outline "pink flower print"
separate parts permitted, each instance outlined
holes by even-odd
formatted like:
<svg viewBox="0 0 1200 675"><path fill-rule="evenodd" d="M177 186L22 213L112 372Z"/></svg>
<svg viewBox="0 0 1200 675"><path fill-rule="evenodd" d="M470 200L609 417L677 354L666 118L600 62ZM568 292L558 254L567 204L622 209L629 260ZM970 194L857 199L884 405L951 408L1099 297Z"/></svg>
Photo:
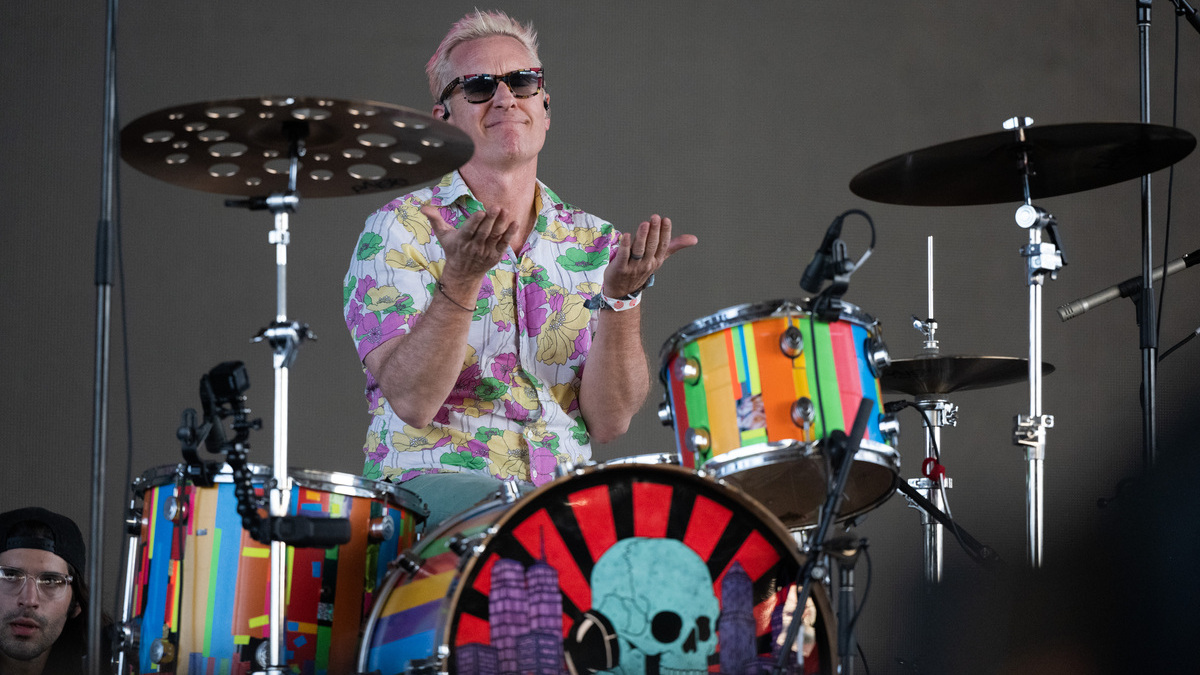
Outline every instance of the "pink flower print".
<svg viewBox="0 0 1200 675"><path fill-rule="evenodd" d="M530 458L532 480L534 484L540 486L552 480L558 463L557 457L549 448L541 447L531 449Z"/></svg>
<svg viewBox="0 0 1200 675"><path fill-rule="evenodd" d="M594 252L602 250L610 246L611 243L617 241L618 236L615 232L611 234L601 235L596 237L591 244L584 247L585 252ZM615 251L615 246L610 253L610 262Z"/></svg>
<svg viewBox="0 0 1200 675"><path fill-rule="evenodd" d="M354 297L359 303L364 303L366 299L366 292L378 285L375 279L369 275L359 279L355 292Z"/></svg>
<svg viewBox="0 0 1200 675"><path fill-rule="evenodd" d="M361 304L353 299L348 302L345 318L347 328L353 333L361 321L363 314L363 308Z"/></svg>
<svg viewBox="0 0 1200 675"><path fill-rule="evenodd" d="M549 313L549 299L545 290L535 284L529 284L523 288L524 304L524 320L523 327L527 335L536 336L540 333Z"/></svg>
<svg viewBox="0 0 1200 675"><path fill-rule="evenodd" d="M579 333L574 342L574 350L569 357L572 360L586 356L590 349L591 341L591 331L583 328Z"/></svg>
<svg viewBox="0 0 1200 675"><path fill-rule="evenodd" d="M514 373L518 363L517 355L514 353L503 353L496 356L492 365L492 370L493 376L511 386L514 384Z"/></svg>
<svg viewBox="0 0 1200 675"><path fill-rule="evenodd" d="M490 449L488 448L487 444L476 439L470 439L465 447L465 448L472 456L479 457L488 457L490 453Z"/></svg>
<svg viewBox="0 0 1200 675"><path fill-rule="evenodd" d="M554 206L556 213L555 218L560 222L567 224L574 224L573 212L565 207L565 205L557 202Z"/></svg>
<svg viewBox="0 0 1200 675"><path fill-rule="evenodd" d="M360 348L361 353L361 345L377 345L391 338L405 333L406 321L405 317L395 313L389 313L381 323L375 313L367 313L362 318L358 326L358 337L363 338Z"/></svg>
<svg viewBox="0 0 1200 675"><path fill-rule="evenodd" d="M531 411L517 404L513 401L507 399L503 401L505 410L505 418L523 422L528 420L530 415Z"/></svg>

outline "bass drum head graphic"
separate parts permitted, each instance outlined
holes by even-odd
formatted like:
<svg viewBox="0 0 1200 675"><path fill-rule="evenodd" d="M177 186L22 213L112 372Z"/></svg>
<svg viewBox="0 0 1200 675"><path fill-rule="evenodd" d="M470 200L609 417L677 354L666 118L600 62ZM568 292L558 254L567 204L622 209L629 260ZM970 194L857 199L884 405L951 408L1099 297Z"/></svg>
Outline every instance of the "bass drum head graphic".
<svg viewBox="0 0 1200 675"><path fill-rule="evenodd" d="M668 465L619 464L586 467L546 485L507 508L477 509L464 523L457 551L462 555L453 569L443 563L425 565L426 572L454 575L441 598L416 602L423 573L403 572L384 603L436 618L435 637L415 653L392 650L369 665L384 672L520 673L745 673L771 669L796 606L796 577L803 561L789 533L768 511L738 491L681 468ZM802 616L805 626L799 639L806 658L788 672L834 672L835 626L823 588L816 586ZM422 642L404 631L403 610L372 625L364 653ZM422 563L434 563L418 545L416 558ZM443 558L447 549L427 542ZM397 637L388 647L384 632ZM480 517L493 523L480 529Z"/></svg>

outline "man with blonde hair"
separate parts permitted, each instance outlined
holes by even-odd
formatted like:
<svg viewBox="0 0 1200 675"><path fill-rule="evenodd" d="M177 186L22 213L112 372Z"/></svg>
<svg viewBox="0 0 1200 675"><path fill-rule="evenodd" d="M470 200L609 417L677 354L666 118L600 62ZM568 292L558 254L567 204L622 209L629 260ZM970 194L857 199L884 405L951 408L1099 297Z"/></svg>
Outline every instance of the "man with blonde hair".
<svg viewBox="0 0 1200 675"><path fill-rule="evenodd" d="M641 294L670 254L698 242L693 235L671 236L671 219L653 215L631 232L619 233L611 224L566 203L537 178L537 162L550 126L550 103L533 28L502 13L476 11L453 25L427 65L434 115L465 131L475 145L473 158L433 186L397 198L369 217L345 279L345 316L367 376L366 395L373 418L365 446L367 476L402 481L426 500L434 523L495 491L504 481L524 490L551 480L558 465L590 460L592 442L608 442L623 434L649 392L649 374L641 337Z"/></svg>

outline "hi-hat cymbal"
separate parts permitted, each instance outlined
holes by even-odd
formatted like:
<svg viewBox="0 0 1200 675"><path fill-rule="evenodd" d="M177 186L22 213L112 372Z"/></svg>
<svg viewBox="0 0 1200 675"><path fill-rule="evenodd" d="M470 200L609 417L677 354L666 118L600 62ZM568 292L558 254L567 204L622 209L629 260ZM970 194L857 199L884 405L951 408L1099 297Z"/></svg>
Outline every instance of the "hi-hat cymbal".
<svg viewBox="0 0 1200 675"><path fill-rule="evenodd" d="M923 206L977 205L1024 201L1022 161L1026 156L1030 167L1030 198L1037 199L1088 190L1121 182L1162 169L1184 158L1197 146L1194 135L1173 127L1136 123L1078 123L1016 129L949 142L897 156L863 170L850 181L850 189L856 195L876 202Z"/></svg>
<svg viewBox="0 0 1200 675"><path fill-rule="evenodd" d="M121 153L126 162L148 175L188 188L228 195L259 196L284 192L287 187L292 137L301 135L304 149L297 177L297 192L304 197L335 197L395 190L433 180L463 165L473 154L473 144L465 133L451 125L414 110L385 103L337 99L276 96L203 102L171 107L142 116L125 126L121 133Z"/></svg>
<svg viewBox="0 0 1200 675"><path fill-rule="evenodd" d="M934 357L893 360L883 371L880 378L882 389L911 395L944 394L967 390L1000 386L1025 380L1028 374L1028 360L1024 358L995 356L938 356ZM1052 373L1055 369L1053 365L1043 362L1043 375Z"/></svg>

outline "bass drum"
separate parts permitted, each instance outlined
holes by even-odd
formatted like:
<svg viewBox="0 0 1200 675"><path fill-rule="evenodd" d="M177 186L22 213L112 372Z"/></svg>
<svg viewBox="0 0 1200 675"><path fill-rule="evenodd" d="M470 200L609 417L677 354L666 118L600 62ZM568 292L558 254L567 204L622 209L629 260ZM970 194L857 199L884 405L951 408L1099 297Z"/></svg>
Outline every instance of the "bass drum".
<svg viewBox="0 0 1200 675"><path fill-rule="evenodd" d="M527 673L544 674L610 672L744 673L773 663L795 608L795 580L803 561L787 529L755 501L702 475L668 464L625 463L579 468L513 503L498 500L482 503L443 525L401 556L368 620L357 668L364 673ZM804 620L803 662L787 672L835 673L835 622L822 587L814 586Z"/></svg>
<svg viewBox="0 0 1200 675"><path fill-rule="evenodd" d="M128 629L137 637L128 655L133 673L246 673L260 671L269 633L270 550L243 530L231 469L225 464L209 486L196 485L186 477L186 465L169 465L147 471L132 484L138 507L131 518L137 525L130 568L126 570ZM292 469L289 515L349 519L353 538L347 543L329 549L287 547L286 658L296 672L335 675L351 672L361 631L376 593L386 578L389 562L414 542L416 525L427 516L416 495L397 486L342 473ZM273 475L270 467L248 464L257 493Z"/></svg>

